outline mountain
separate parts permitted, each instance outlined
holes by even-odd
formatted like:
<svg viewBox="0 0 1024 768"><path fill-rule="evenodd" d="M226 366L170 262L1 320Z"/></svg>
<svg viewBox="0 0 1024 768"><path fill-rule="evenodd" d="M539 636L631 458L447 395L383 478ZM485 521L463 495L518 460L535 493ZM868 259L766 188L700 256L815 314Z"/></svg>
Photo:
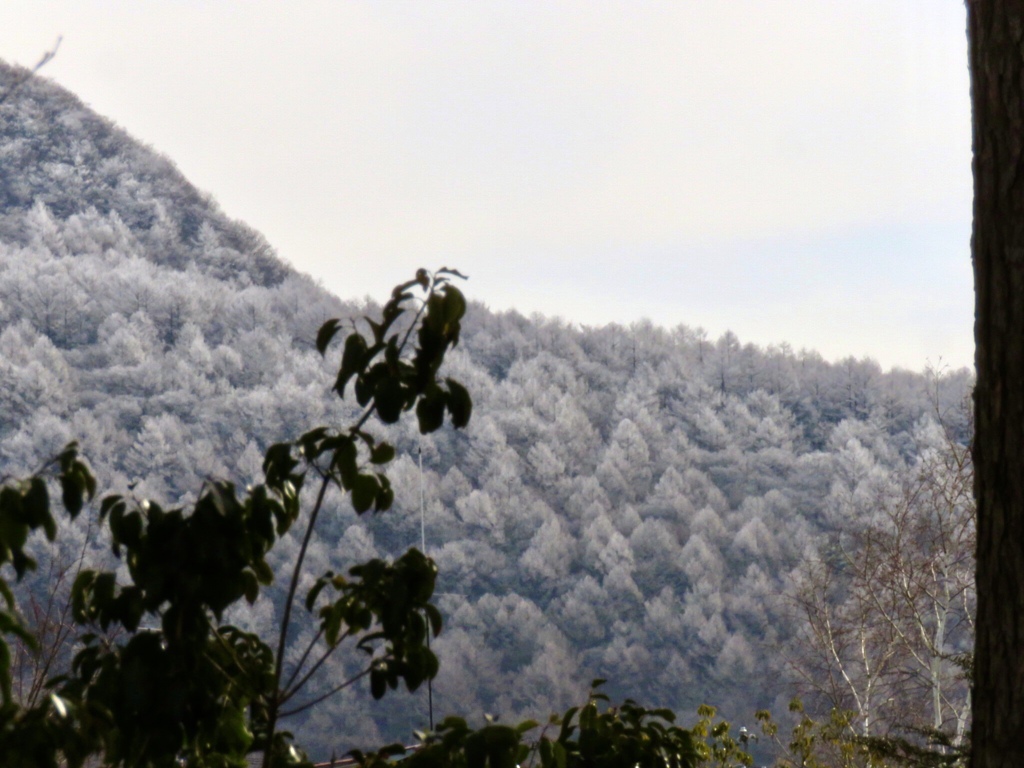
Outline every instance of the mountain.
<svg viewBox="0 0 1024 768"><path fill-rule="evenodd" d="M753 708L786 709L790 661L799 650L801 622L786 599L805 564L852 524L875 515L883 492L911 478L948 438L963 445L972 431L963 403L973 383L969 371L883 371L871 360L826 361L813 352L745 345L730 332L713 341L697 328L658 328L649 323L583 328L559 320L490 311L476 302L466 316L462 342L447 364L473 395L476 410L468 430L421 437L410 425L389 431L400 455L390 473L397 494L394 512L363 521L340 499L327 508L311 558L315 570L340 569L371 557L393 555L420 542L422 497L427 549L440 565L439 599L447 624L435 647L443 664L434 686L435 712L542 716L577 701L593 677L608 677L610 693L688 711L706 700L751 726ZM207 477L224 477L244 485L258 478L265 448L320 423L347 424L356 410L329 395L332 369L312 348L317 327L329 317L356 318L369 308L343 303L281 261L260 234L226 216L164 159L45 79L31 79L0 110L0 477L27 473L72 438L80 442L104 489L173 504L191 500ZM426 721L424 696L390 695L381 702L348 691L306 714L295 726L300 742L322 755L404 738ZM50 562L59 566L110 558L85 514L64 536ZM282 597L280 586L232 619L249 628L270 630ZM292 559L299 544L287 536L273 555L278 566ZM334 680L348 672L344 658L327 666ZM0 63L0 92L17 71ZM381 275L383 292L409 275ZM29 589L44 590L45 567Z"/></svg>
<svg viewBox="0 0 1024 768"><path fill-rule="evenodd" d="M7 242L30 246L33 232L25 226L25 214L39 205L60 221L79 216L85 228L92 217L108 218L111 227L126 229L158 264L182 270L192 267L209 276L272 288L295 273L279 260L261 235L244 224L225 218L211 198L195 189L167 159L132 139L123 131L85 107L75 96L41 79L31 79L18 90L16 103L4 111L1 132L3 149L0 185L0 235ZM16 70L0 62L0 88L13 81Z"/></svg>

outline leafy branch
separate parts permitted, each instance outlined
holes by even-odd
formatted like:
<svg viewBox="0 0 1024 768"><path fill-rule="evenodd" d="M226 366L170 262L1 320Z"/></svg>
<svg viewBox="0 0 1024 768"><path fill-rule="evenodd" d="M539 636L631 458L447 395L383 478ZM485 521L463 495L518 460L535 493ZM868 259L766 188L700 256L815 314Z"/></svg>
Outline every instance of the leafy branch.
<svg viewBox="0 0 1024 768"><path fill-rule="evenodd" d="M467 391L453 379L437 379L446 352L457 343L467 302L452 281L459 273L445 269L432 274L421 269L414 279L395 288L379 319L367 317L368 337L355 330L346 338L334 391L343 398L349 381L363 414L348 429L315 428L292 442L270 446L263 462L263 482L239 494L231 482L208 478L191 508L166 509L155 502L107 495L99 505L98 518L109 533L112 552L125 563L126 580L109 571L80 569L72 586L71 613L78 627L124 628L123 638L114 643L96 632L85 632L68 672L48 683L53 693L32 707L12 701L8 635L32 645L33 635L20 623L11 589L0 579L6 609L0 612L0 749L8 764L78 768L99 753L108 765L164 764L178 759L190 765L243 765L246 753L262 752L264 766L310 765L286 731L278 730L279 719L300 713L367 677L377 699L401 683L412 690L436 674L438 665L427 638L441 630L441 615L431 603L436 575L435 563L414 548L392 562L374 560L355 566L344 576L328 572L316 580L303 603L319 625L312 641L284 682L284 653L294 619L298 588L317 520L332 489L348 497L357 514L388 511L395 496L383 468L396 457L395 447L365 431L371 416L388 425L413 410L423 434L442 427L446 413L455 427L467 425L472 407ZM40 528L52 541L58 530L50 509L46 472L56 475L69 516L75 517L95 494L95 480L72 445L27 480L6 481L0 489L0 566L10 562L18 579L37 565L24 549L29 533ZM301 520L301 546L290 572L282 618L273 647L258 636L221 623L224 612L244 598L251 605L274 577L266 555ZM318 673L347 638L371 659L364 670L326 687L326 693L286 707ZM332 319L318 332L316 348L325 355L341 324ZM304 510L302 490L309 475L321 480L310 509Z"/></svg>

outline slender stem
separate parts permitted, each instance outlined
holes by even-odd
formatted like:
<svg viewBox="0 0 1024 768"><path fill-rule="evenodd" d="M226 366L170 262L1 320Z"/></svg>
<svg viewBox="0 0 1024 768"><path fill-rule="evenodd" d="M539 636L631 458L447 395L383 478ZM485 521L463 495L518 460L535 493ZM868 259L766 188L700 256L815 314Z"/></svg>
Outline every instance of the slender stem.
<svg viewBox="0 0 1024 768"><path fill-rule="evenodd" d="M48 595L45 609L42 609L38 601L33 597L31 601L33 616L39 643L41 647L33 655L33 674L29 693L25 700L26 706L33 707L45 681L51 661L56 654L61 638L60 626L56 625L52 618L53 606L58 592L66 574L67 570L51 559L48 581L54 584ZM55 576L57 570L61 571Z"/></svg>
<svg viewBox="0 0 1024 768"><path fill-rule="evenodd" d="M288 700L299 691L334 652L345 638L349 636L349 632L346 632L343 636L322 655L308 672L303 676L301 680L297 683L289 690L285 690L282 700L282 703Z"/></svg>
<svg viewBox="0 0 1024 768"><path fill-rule="evenodd" d="M280 709L281 705L303 687L310 677L326 660L339 645L332 646L296 684L295 680L317 639L313 641L303 654L302 658L283 689L281 685L284 656L293 604L302 567L318 515L322 507L326 492L333 476L329 467L322 475L322 482L292 574L280 628L274 675L274 687L268 713L267 743L264 752L263 767L269 768L276 724L279 718L298 713L317 704L368 674L370 668L333 688L325 694L295 709L284 711ZM437 280L432 276L426 292L426 297L421 303L412 322L406 332L399 347L399 355L403 351L427 307L428 300L437 286ZM349 430L350 434L358 432L376 409L376 403L372 403L363 413L356 423Z"/></svg>
<svg viewBox="0 0 1024 768"><path fill-rule="evenodd" d="M349 430L351 434L359 431L369 418L376 408L376 402L366 409L358 421Z"/></svg>
<svg viewBox="0 0 1024 768"><path fill-rule="evenodd" d="M281 712L279 717L285 717L294 715L302 712L318 704L356 682L369 674L372 668L368 668L336 686L326 693L300 706L293 709Z"/></svg>
<svg viewBox="0 0 1024 768"><path fill-rule="evenodd" d="M296 593L301 570L311 537L330 482L329 475L324 475L320 489L305 532L298 557L294 567L287 596L280 630L275 672L275 680L279 681L283 664L283 654L287 639L288 630L294 597Z"/></svg>
<svg viewBox="0 0 1024 768"><path fill-rule="evenodd" d="M237 672L233 675L228 675L226 671L222 669L226 679L237 683L238 679L246 679L243 673L245 668L235 651L221 633L220 627L214 626L213 622L208 620L208 625L212 635L228 654ZM258 693L251 685L246 688L251 695L258 695ZM220 665L215 665L220 669Z"/></svg>
<svg viewBox="0 0 1024 768"><path fill-rule="evenodd" d="M297 588L302 566L315 525L320 510L330 483L330 474L325 474L314 506L311 512L310 517L297 560L294 567L285 604L279 635L274 674L274 688L269 708L268 718L267 743L264 754L263 768L270 768L270 758L281 699L280 682L282 674L284 654L294 598Z"/></svg>
<svg viewBox="0 0 1024 768"><path fill-rule="evenodd" d="M427 292L426 297L422 302L412 322L407 330L399 347L399 354L403 351L413 331L417 326L420 318L427 305L427 300L433 292L434 288L432 283L430 288Z"/></svg>
<svg viewBox="0 0 1024 768"><path fill-rule="evenodd" d="M284 691L288 690L301 670L313 648L323 634L323 630L321 627L308 644L301 658L289 678L282 687Z"/></svg>
<svg viewBox="0 0 1024 768"><path fill-rule="evenodd" d="M33 706L45 685L51 669L65 643L74 630L74 623L68 619L72 608L72 602L70 598L64 601L59 613L56 634L46 654L41 669L38 669L27 704ZM51 614L58 590L67 578L69 568L61 567L60 572L50 593L44 619L45 625L51 625ZM76 580L84 565L89 537L92 530L92 518L88 522L86 532L81 549L76 560L72 582ZM52 574L55 566L51 559L51 582L53 582Z"/></svg>
<svg viewBox="0 0 1024 768"><path fill-rule="evenodd" d="M430 281L430 285L425 291L425 295L421 302L416 314L408 328L399 347L399 354L403 351L413 331L417 326L424 310L425 310L429 299L435 291L437 283L436 277L432 275Z"/></svg>

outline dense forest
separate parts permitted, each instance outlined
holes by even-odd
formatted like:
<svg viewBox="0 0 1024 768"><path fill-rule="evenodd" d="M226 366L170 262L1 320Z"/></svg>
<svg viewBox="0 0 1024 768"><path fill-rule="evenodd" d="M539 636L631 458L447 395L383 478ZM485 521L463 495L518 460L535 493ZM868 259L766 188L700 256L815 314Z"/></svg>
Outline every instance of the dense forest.
<svg viewBox="0 0 1024 768"><path fill-rule="evenodd" d="M393 556L422 541L440 568L438 603L447 624L435 646L442 667L433 687L435 711L518 718L560 710L584 696L591 678L607 677L609 692L687 711L707 701L741 724L760 706L783 711L794 692L859 712L865 734L905 717L912 695L929 699L923 723L962 732L966 691L954 660L970 650L970 502L962 493L971 375L967 370L885 371L868 358L828 362L812 351L744 344L730 332L715 340L696 327L660 328L646 322L585 328L564 320L499 312L473 302L463 322L462 342L446 363L475 399L469 428L421 436L412 424L390 430L400 457L392 473L397 511L369 520L338 504L322 519L311 570L339 569L374 556ZM69 441L77 439L105 489L174 505L194 498L207 478L227 478L243 486L257 479L266 447L319 423L345 423L355 415L329 396L332 368L314 349L315 330L330 316L358 320L370 307L340 300L284 264L258 232L228 218L162 158L49 82L33 79L0 109L0 478L30 472ZM397 695L374 703L366 693L345 693L304 714L294 726L304 744L325 754L402 738L427 721L425 695ZM931 640L868 661L863 652L866 629L882 632L865 610L896 604L867 593L916 551L933 567L942 548L944 602L918 611L916 633ZM84 515L27 587L42 604L52 574L111 557ZM233 620L246 627L268 627L275 619L275 590ZM940 545L925 539L921 519L967 520ZM279 564L293 557L299 542L287 539L273 553ZM869 559L898 538L899 557ZM896 647L896 640L875 633L868 639L879 649ZM381 296L407 275L381 275ZM912 693L893 695L897 679ZM13 71L0 63L1 84Z"/></svg>

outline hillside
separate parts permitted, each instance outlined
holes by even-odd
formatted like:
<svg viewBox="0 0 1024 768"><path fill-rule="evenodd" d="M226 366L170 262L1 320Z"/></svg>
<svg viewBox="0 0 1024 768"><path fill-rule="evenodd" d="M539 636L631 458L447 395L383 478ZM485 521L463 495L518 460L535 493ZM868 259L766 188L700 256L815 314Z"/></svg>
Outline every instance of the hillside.
<svg viewBox="0 0 1024 768"><path fill-rule="evenodd" d="M800 625L783 596L803 563L838 531L872 515L879 490L912 475L949 435L966 443L971 428L962 405L972 383L969 372L884 372L871 360L826 361L812 352L745 345L731 333L713 341L697 329L634 325L588 328L471 305L450 369L475 397L474 419L466 431L422 437L411 427L396 428L395 511L367 521L337 503L320 527L324 542L311 556L323 571L420 544L420 490L425 506L427 547L440 566L439 600L447 625L436 647L443 667L434 689L436 711L506 716L543 715L576 700L593 677L608 677L610 692L688 711L707 700L745 722L757 706L783 707L791 689L784 683ZM258 475L265 447L316 424L343 422L349 415L327 396L332 372L311 346L318 325L329 317L360 314L281 262L258 232L228 218L162 158L46 80L32 80L0 110L0 476L23 474L69 440L78 439L105 489L173 503L192 497L207 476L248 483ZM426 721L424 697L392 696L377 704L354 694L331 699L296 726L300 741L323 754L405 737ZM108 557L83 517L56 559ZM272 599L263 599L237 622L264 629L275 619ZM407 275L380 275L382 296ZM287 539L274 555L286 563L298 544ZM0 89L14 70L0 63Z"/></svg>

